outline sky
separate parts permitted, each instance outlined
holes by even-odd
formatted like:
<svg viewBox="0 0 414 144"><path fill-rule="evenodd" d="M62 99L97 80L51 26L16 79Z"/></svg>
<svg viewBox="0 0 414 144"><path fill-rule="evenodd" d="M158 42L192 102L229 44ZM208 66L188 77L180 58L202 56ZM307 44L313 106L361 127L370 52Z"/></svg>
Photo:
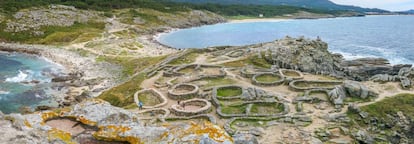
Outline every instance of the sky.
<svg viewBox="0 0 414 144"><path fill-rule="evenodd" d="M393 11L400 11L405 10L414 9L414 0L330 0L333 2L340 4L352 5L357 6L369 8L378 8Z"/></svg>

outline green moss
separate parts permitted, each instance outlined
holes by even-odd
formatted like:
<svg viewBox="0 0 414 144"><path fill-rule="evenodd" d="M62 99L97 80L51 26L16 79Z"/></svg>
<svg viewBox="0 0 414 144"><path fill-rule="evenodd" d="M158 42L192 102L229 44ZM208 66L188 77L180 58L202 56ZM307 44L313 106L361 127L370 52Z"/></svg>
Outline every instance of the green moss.
<svg viewBox="0 0 414 144"><path fill-rule="evenodd" d="M217 96L226 97L234 96L238 96L242 94L242 89L240 88L221 88L217 90Z"/></svg>

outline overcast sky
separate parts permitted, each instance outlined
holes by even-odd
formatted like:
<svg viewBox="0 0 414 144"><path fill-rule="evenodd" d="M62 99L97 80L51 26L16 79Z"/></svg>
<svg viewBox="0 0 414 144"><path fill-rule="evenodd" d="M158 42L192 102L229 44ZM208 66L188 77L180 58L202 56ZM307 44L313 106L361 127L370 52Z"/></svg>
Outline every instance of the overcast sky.
<svg viewBox="0 0 414 144"><path fill-rule="evenodd" d="M359 6L369 8L378 8L387 10L396 11L405 10L414 9L414 0L330 0L338 4L342 4Z"/></svg>

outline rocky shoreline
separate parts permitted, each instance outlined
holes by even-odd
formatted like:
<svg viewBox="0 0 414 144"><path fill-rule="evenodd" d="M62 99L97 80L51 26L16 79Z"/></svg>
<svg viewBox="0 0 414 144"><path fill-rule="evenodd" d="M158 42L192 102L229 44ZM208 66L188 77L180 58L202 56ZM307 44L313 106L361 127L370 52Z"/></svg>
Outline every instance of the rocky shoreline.
<svg viewBox="0 0 414 144"><path fill-rule="evenodd" d="M53 92L48 94L52 100L57 102L59 106L68 106L79 102L80 97L81 99L98 96L101 92L114 86L119 82L120 73L119 66L104 62L96 62L94 57L83 57L75 52L51 46L39 45L30 45L11 43L0 43L0 51L14 53L14 52L35 55L46 59L65 68L62 75L54 76L51 81L52 85L51 88ZM40 106L35 110L42 110L51 108L45 105L44 106Z"/></svg>

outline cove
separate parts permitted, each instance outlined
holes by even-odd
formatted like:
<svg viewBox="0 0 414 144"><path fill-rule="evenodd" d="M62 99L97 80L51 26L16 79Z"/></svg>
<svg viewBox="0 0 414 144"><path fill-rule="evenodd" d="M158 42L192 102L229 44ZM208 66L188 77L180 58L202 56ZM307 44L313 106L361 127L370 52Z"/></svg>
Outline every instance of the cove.
<svg viewBox="0 0 414 144"><path fill-rule="evenodd" d="M380 57L388 59L393 64L414 64L414 24L414 16L399 15L393 16L375 16L338 18L324 19L292 20L274 22L258 22L236 23L226 23L179 30L168 33L161 34L157 39L160 43L176 48L202 48L214 46L237 46L267 42L282 38L286 36L296 37L303 36L307 38L315 39L318 37L329 44L329 51L336 53L341 53L347 59L352 59L366 57Z"/></svg>

